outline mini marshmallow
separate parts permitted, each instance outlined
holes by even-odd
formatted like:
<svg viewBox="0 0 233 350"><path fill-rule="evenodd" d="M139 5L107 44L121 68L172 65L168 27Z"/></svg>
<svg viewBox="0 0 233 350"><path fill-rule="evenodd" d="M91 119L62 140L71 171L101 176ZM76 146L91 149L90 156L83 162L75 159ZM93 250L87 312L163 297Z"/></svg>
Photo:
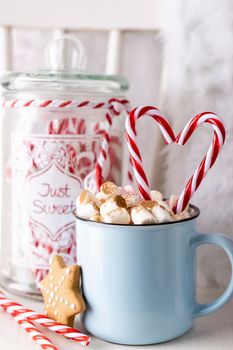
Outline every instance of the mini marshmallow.
<svg viewBox="0 0 233 350"><path fill-rule="evenodd" d="M128 212L127 209L123 208L119 208L107 213L104 213L102 216L102 221L106 223L119 224L129 224L131 220Z"/></svg>
<svg viewBox="0 0 233 350"><path fill-rule="evenodd" d="M142 201L141 201L140 205L147 209L147 210L152 211L153 207L159 204L158 203L158 202L154 200L144 200Z"/></svg>
<svg viewBox="0 0 233 350"><path fill-rule="evenodd" d="M169 203L170 208L174 208L173 207L176 203L179 198L177 195L172 194L170 197L169 202Z"/></svg>
<svg viewBox="0 0 233 350"><path fill-rule="evenodd" d="M173 211L172 210L168 204L164 201L158 201L158 203L157 201L158 205L165 209L171 216L174 215Z"/></svg>
<svg viewBox="0 0 233 350"><path fill-rule="evenodd" d="M157 221L153 214L143 206L141 205L139 205L131 209L131 218L133 223L136 224L152 224L157 223Z"/></svg>
<svg viewBox="0 0 233 350"><path fill-rule="evenodd" d="M96 195L98 199L103 200L104 200L113 195L121 194L120 193L119 187L114 184L115 183L110 182L106 182L102 184L100 188L100 192Z"/></svg>
<svg viewBox="0 0 233 350"><path fill-rule="evenodd" d="M169 213L164 208L159 205L158 206L154 206L153 210L152 208L152 213L156 218L158 223L163 223L172 221L172 219Z"/></svg>
<svg viewBox="0 0 233 350"><path fill-rule="evenodd" d="M80 199L78 198L76 202L76 210L77 216L84 219L88 219L91 217L95 216L99 214L99 209L95 202L94 201L83 205L83 204L80 203Z"/></svg>
<svg viewBox="0 0 233 350"><path fill-rule="evenodd" d="M121 208L125 208L127 207L125 199L121 196L119 195L115 195L117 196L112 196L105 200L105 201L100 207L100 214L103 215L117 209Z"/></svg>
<svg viewBox="0 0 233 350"><path fill-rule="evenodd" d="M123 194L122 196L125 200L127 207L128 208L137 206L141 201L141 199L140 195L136 194Z"/></svg>
<svg viewBox="0 0 233 350"><path fill-rule="evenodd" d="M102 222L102 219L100 215L98 214L89 218L90 221L101 222Z"/></svg>
<svg viewBox="0 0 233 350"><path fill-rule="evenodd" d="M188 205L183 212L175 215L171 208L177 203L178 196L172 195L169 200L165 201L162 200L162 194L158 191L151 191L152 200L142 200L139 194L134 193L132 187L119 187L111 182L106 182L101 186L100 191L96 196L87 190L83 190L81 194L77 199L76 203L77 209L77 216L84 219L88 219L92 221L119 224L150 224L163 223L173 221L179 221L188 218L192 215L191 209Z"/></svg>
<svg viewBox="0 0 233 350"><path fill-rule="evenodd" d="M91 202L97 203L96 204L99 208L101 204L99 200L94 194L87 190L83 190L79 197L78 196L79 200L79 202L82 206L83 205L87 204Z"/></svg>
<svg viewBox="0 0 233 350"><path fill-rule="evenodd" d="M161 192L154 190L150 191L150 192L152 200L158 201L162 201L163 200L163 196Z"/></svg>
<svg viewBox="0 0 233 350"><path fill-rule="evenodd" d="M179 198L178 196L173 194L173 195L170 196L169 203L170 208L174 208L173 207L177 202ZM190 212L189 214L190 208L188 204L184 210L185 212L186 210L186 214L184 215L189 215L190 217Z"/></svg>

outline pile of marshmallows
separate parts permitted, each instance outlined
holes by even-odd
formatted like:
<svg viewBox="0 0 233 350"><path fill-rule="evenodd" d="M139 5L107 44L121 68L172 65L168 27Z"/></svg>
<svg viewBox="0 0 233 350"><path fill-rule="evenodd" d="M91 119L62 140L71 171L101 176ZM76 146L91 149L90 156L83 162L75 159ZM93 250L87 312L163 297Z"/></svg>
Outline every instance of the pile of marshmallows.
<svg viewBox="0 0 233 350"><path fill-rule="evenodd" d="M100 187L100 191L95 195L87 190L83 190L81 194L77 199L76 204L76 213L79 218L99 222L115 224L154 224L182 220L190 217L192 209L188 207L182 212L175 215L171 209L179 198L173 194L168 201L163 201L163 195L158 191L151 191L151 196L152 200L143 200L138 193L137 195L129 185L123 188L117 186L111 182L106 182Z"/></svg>

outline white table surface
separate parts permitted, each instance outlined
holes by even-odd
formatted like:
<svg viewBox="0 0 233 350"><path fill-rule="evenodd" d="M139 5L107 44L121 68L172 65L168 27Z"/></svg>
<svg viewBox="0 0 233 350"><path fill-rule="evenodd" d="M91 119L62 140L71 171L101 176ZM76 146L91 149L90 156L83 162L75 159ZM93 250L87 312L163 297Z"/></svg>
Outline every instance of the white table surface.
<svg viewBox="0 0 233 350"><path fill-rule="evenodd" d="M99 350L172 350L229 350L233 349L233 299L219 311L211 315L195 320L193 328L184 335L170 342L155 345L145 346L123 346L108 343L92 337L92 342L88 349ZM37 350L41 348L31 340L26 332L14 320L10 315L0 309L0 350ZM43 332L47 335L60 350L72 350L85 348L78 344L53 333L43 328ZM42 303L16 297L11 297L8 292L8 297L23 304L25 307L29 307L37 311L42 311L44 307ZM216 290L205 290L201 295L201 300L211 301L216 294ZM82 329L78 321L74 324L77 328Z"/></svg>

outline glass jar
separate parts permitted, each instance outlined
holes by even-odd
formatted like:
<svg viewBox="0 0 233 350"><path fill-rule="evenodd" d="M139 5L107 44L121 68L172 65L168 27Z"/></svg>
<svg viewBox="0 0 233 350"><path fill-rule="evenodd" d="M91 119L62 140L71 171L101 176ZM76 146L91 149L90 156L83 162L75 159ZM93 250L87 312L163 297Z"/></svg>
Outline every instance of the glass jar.
<svg viewBox="0 0 233 350"><path fill-rule="evenodd" d="M94 75L83 72L85 57L81 43L72 37L65 36L51 43L46 50L47 70L30 73L6 73L2 78L4 123L3 127L2 164L3 170L2 195L1 268L1 284L12 291L36 298L40 297L38 283L46 275L50 257L56 254L62 255L68 264L76 263L75 221L73 215L75 200L82 187L93 188L95 181L95 168L103 143L103 136L108 128L110 139L107 158L103 165L103 174L105 178L120 184L121 180L122 139L125 110L127 105L123 95L128 88L128 83L125 78L118 76ZM106 114L111 115L113 123L110 130L106 123Z"/></svg>

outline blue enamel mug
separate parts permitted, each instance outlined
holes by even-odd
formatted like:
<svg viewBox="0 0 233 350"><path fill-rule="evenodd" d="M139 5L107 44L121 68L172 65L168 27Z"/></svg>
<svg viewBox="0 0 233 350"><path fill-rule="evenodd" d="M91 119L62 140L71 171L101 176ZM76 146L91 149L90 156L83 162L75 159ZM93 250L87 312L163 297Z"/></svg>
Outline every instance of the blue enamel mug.
<svg viewBox="0 0 233 350"><path fill-rule="evenodd" d="M120 225L100 223L77 219L77 234L78 262L82 270L82 288L87 307L82 319L85 328L92 334L104 340L116 343L134 345L152 344L167 341L182 335L190 329L195 318L207 315L216 311L229 301L233 293L233 277L232 275L228 286L223 294L211 303L205 304L196 303L196 247L205 244L213 244L219 246L228 254L233 271L233 241L223 234L199 234L195 229L196 220L199 214L199 209L193 206L195 213L193 217L182 221L152 225Z"/></svg>

